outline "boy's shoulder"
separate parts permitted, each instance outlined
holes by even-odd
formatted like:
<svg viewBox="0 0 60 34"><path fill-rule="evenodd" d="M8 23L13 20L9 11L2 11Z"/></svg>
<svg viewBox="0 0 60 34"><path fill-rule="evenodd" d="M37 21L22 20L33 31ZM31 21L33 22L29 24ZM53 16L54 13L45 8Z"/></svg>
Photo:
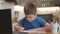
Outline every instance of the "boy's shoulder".
<svg viewBox="0 0 60 34"><path fill-rule="evenodd" d="M37 18L38 20L43 19L42 17L37 16Z"/></svg>
<svg viewBox="0 0 60 34"><path fill-rule="evenodd" d="M37 16L35 20L33 20L39 22L43 19L41 17Z"/></svg>

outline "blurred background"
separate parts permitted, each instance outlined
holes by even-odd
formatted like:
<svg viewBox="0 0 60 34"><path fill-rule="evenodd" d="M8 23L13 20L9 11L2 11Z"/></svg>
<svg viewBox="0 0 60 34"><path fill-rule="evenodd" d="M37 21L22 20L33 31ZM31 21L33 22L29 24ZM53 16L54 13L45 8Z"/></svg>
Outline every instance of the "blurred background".
<svg viewBox="0 0 60 34"><path fill-rule="evenodd" d="M41 17L47 21L49 23L54 19L52 18L57 19L58 17L59 15L60 17L60 0L0 0L0 10L9 9L11 9L12 20L12 24L14 28L14 25L21 19L25 16L24 13L24 5L29 2L34 3L37 7L37 15ZM13 29L13 30L14 30L15 29Z"/></svg>

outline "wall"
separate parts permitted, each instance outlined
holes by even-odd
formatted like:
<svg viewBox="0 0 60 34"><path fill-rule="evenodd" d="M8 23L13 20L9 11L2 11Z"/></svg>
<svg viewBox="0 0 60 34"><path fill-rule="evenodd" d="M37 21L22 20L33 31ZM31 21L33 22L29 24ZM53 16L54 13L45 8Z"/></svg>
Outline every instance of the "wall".
<svg viewBox="0 0 60 34"><path fill-rule="evenodd" d="M44 8L37 8L37 13L40 14L54 14L59 12L59 10L60 12L59 7L46 7Z"/></svg>
<svg viewBox="0 0 60 34"><path fill-rule="evenodd" d="M8 9L13 7L14 5L14 3L4 2L6 1L0 0L0 10L3 9Z"/></svg>

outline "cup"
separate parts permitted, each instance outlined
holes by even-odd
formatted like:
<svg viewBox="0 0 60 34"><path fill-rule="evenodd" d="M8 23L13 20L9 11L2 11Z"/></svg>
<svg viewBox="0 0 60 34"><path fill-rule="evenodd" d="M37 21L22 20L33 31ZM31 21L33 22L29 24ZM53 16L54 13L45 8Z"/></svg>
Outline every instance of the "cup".
<svg viewBox="0 0 60 34"><path fill-rule="evenodd" d="M60 23L59 25L58 23L59 29L58 29L60 33Z"/></svg>
<svg viewBox="0 0 60 34"><path fill-rule="evenodd" d="M51 22L51 30L52 34L57 34L58 30L58 23L56 22L57 23Z"/></svg>

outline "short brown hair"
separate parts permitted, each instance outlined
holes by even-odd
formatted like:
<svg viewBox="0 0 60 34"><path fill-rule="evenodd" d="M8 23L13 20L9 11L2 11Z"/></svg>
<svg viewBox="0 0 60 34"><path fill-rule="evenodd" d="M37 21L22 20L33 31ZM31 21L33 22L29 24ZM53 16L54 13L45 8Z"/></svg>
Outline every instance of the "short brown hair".
<svg viewBox="0 0 60 34"><path fill-rule="evenodd" d="M32 3L29 3L25 5L24 8L24 13L27 15L32 14L36 14L37 11L35 10L37 9L36 5Z"/></svg>

